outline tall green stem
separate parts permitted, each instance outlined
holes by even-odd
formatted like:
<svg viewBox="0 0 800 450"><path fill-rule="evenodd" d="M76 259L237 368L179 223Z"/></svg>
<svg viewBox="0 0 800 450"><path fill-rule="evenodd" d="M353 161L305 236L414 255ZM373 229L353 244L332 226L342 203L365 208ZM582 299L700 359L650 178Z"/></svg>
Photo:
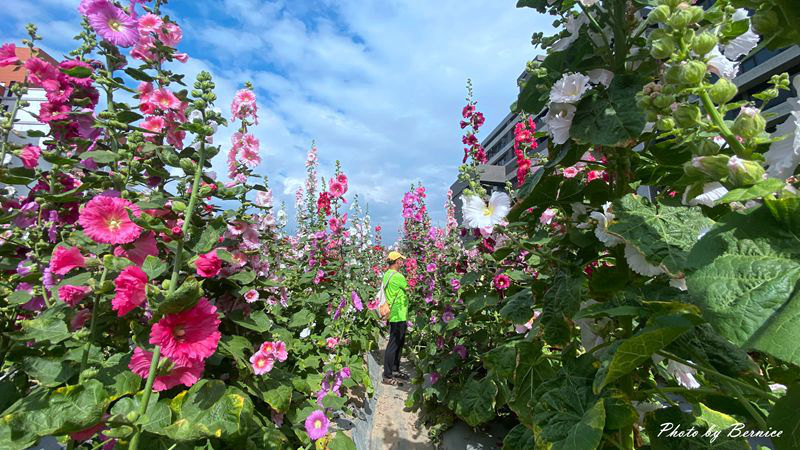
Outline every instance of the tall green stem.
<svg viewBox="0 0 800 450"><path fill-rule="evenodd" d="M738 156L747 157L749 152L744 147L725 123L723 118L713 103L707 91L704 88L700 88L698 95L705 109L720 132L722 136Z"/></svg>
<svg viewBox="0 0 800 450"><path fill-rule="evenodd" d="M92 344L93 344L96 330L96 319L98 306L97 295L93 295L92 312L90 322L90 333L89 340L84 351L81 362L80 373L82 373L86 367ZM104 267L99 285L101 289L106 280L107 274L107 268Z"/></svg>
<svg viewBox="0 0 800 450"><path fill-rule="evenodd" d="M10 129L4 133L2 145L2 152L0 155L0 167L5 165L4 163L8 148L8 141L13 129L15 119L19 109L22 99L23 94L21 91L17 94L15 102L12 108L11 114L9 119L10 121Z"/></svg>

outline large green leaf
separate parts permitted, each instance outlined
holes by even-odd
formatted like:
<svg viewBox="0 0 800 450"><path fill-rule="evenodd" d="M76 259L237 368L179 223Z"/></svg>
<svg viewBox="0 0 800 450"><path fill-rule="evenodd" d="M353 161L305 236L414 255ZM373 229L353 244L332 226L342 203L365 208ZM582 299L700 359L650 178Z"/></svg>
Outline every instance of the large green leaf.
<svg viewBox="0 0 800 450"><path fill-rule="evenodd" d="M338 430L331 440L328 445L328 449L333 450L356 450L356 446L352 438Z"/></svg>
<svg viewBox="0 0 800 450"><path fill-rule="evenodd" d="M578 311L584 293L583 284L583 277L577 277L570 273L560 272L553 279L551 285L542 297L543 309L541 319L544 329L544 335L546 342L554 344L564 344L570 339L572 327L570 318Z"/></svg>
<svg viewBox="0 0 800 450"><path fill-rule="evenodd" d="M262 396L263 400L269 404L272 408L280 413L284 413L288 411L291 402L293 390L291 386L284 384L277 384L274 388L263 391Z"/></svg>
<svg viewBox="0 0 800 450"><path fill-rule="evenodd" d="M142 269L147 275L150 281L152 281L156 279L168 269L168 266L166 262L153 255L147 255L142 265Z"/></svg>
<svg viewBox="0 0 800 450"><path fill-rule="evenodd" d="M546 74L539 74L538 71L528 71L529 77L522 86L516 103L514 109L518 111L520 110L533 115L538 115L549 101L549 93L552 82Z"/></svg>
<svg viewBox="0 0 800 450"><path fill-rule="evenodd" d="M247 368L249 365L249 359L246 353L253 351L253 344L248 339L243 336L233 335L223 335L219 343L219 353L232 357L240 368Z"/></svg>
<svg viewBox="0 0 800 450"><path fill-rule="evenodd" d="M479 292L466 294L463 298L468 310L472 314L476 314L484 309L488 307L497 305L499 298L496 291L482 290Z"/></svg>
<svg viewBox="0 0 800 450"><path fill-rule="evenodd" d="M778 401L774 406L768 418L768 425L774 429L783 431L782 435L777 438L772 438L777 450L791 450L800 448L800 414L797 413L800 408L800 385L796 384L789 387L785 396Z"/></svg>
<svg viewBox="0 0 800 450"><path fill-rule="evenodd" d="M313 313L307 309L303 309L292 315L290 322L288 326L291 328L300 328L308 326L313 321L315 317Z"/></svg>
<svg viewBox="0 0 800 450"><path fill-rule="evenodd" d="M142 379L131 371L128 366L130 361L130 355L120 354L115 354L108 358L104 365L99 371L96 378L103 384L109 395L109 399L112 401L124 396L136 393L139 390Z"/></svg>
<svg viewBox="0 0 800 450"><path fill-rule="evenodd" d="M532 449L536 448L533 432L527 427L525 425L519 424L510 431L503 440L503 450L515 450Z"/></svg>
<svg viewBox="0 0 800 450"><path fill-rule="evenodd" d="M30 356L24 358L20 366L24 372L44 386L51 387L55 387L65 383L78 372L75 364L65 361L60 357L34 357Z"/></svg>
<svg viewBox="0 0 800 450"><path fill-rule="evenodd" d="M172 439L180 441L185 441L215 437L225 440L239 436L244 433L253 413L253 405L250 397L237 388L231 387L226 388L224 381L203 379L196 384L186 393L174 398L170 406L173 411L177 412L176 420L170 425L163 429L163 434Z"/></svg>
<svg viewBox="0 0 800 450"><path fill-rule="evenodd" d="M649 204L644 198L634 194L629 194L616 203L614 209L616 220L609 228L610 231L623 237L625 241L639 249L650 263L657 266L662 265L671 273L676 274L684 270L688 253L696 242L703 228L712 226L714 222L704 216L699 207L675 207Z"/></svg>
<svg viewBox="0 0 800 450"><path fill-rule="evenodd" d="M594 145L613 146L626 146L635 141L643 131L646 121L644 114L638 107L635 97L642 89L643 84L640 78L632 75L618 74L614 78L608 88L587 96L577 104L577 109L569 134L578 141Z"/></svg>
<svg viewBox="0 0 800 450"><path fill-rule="evenodd" d="M509 297L500 311L501 316L515 324L523 324L529 321L533 314L533 299L531 289L526 288Z"/></svg>
<svg viewBox="0 0 800 450"><path fill-rule="evenodd" d="M549 359L543 357L542 349L543 343L536 341L532 342L518 341L516 345L516 366L513 373L513 386L509 407L515 412L522 423L532 427L534 423L533 416L533 406L537 398L535 394L541 383L553 377L555 372Z"/></svg>
<svg viewBox="0 0 800 450"><path fill-rule="evenodd" d="M474 427L487 422L495 417L495 399L498 392L497 385L489 378L487 377L480 381L471 378L463 387L455 403L455 413L470 426Z"/></svg>
<svg viewBox="0 0 800 450"><path fill-rule="evenodd" d="M671 407L657 410L646 414L644 424L653 450L699 450L704 449L713 450L747 450L751 448L746 439L728 436L728 432L722 431L717 438L712 441L712 437L705 434L712 431L717 432L719 428L710 429L706 419L695 417L691 414L683 412L679 407ZM680 432L688 430L692 427L697 433L690 436L679 437L675 435L669 436L672 431Z"/></svg>
<svg viewBox="0 0 800 450"><path fill-rule="evenodd" d="M65 315L67 307L64 303L48 309L43 313L34 319L21 321L22 332L13 335L14 339L27 341L32 340L36 342L43 342L48 341L54 344L61 342L69 338L71 334L68 329L65 319Z"/></svg>
<svg viewBox="0 0 800 450"><path fill-rule="evenodd" d="M724 337L746 349L757 349L794 364L800 364L800 348L796 344L800 339L800 301L796 286L800 278L800 246L798 237L777 223L764 206L746 214L732 213L724 217L719 225L700 240L689 255L688 262L697 269L686 278L690 294L709 322Z"/></svg>
<svg viewBox="0 0 800 450"><path fill-rule="evenodd" d="M514 344L510 342L497 347L481 356L484 367L488 370L493 370L499 376L506 379L512 379L516 365L516 355L517 351Z"/></svg>

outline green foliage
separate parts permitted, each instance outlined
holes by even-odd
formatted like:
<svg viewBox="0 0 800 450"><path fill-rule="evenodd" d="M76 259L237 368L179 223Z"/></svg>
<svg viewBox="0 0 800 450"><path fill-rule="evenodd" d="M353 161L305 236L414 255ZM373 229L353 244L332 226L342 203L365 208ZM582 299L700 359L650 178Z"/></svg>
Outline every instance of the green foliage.
<svg viewBox="0 0 800 450"><path fill-rule="evenodd" d="M577 109L570 133L573 138L580 142L594 145L617 146L626 147L635 141L643 131L646 121L645 117L635 101L635 95L642 90L643 80L637 75L617 74L608 88L597 93L586 97L577 105Z"/></svg>

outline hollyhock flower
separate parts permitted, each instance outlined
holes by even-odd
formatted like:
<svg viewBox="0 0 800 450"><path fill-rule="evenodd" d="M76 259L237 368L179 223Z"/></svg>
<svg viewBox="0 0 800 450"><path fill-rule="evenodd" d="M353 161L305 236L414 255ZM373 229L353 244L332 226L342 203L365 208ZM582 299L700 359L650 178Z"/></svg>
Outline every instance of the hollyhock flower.
<svg viewBox="0 0 800 450"><path fill-rule="evenodd" d="M682 198L682 203L691 206L704 205L709 207L713 207L717 201L726 195L730 191L718 182L711 182L703 185L702 193L692 192L692 186L687 187ZM688 197L693 196L692 199Z"/></svg>
<svg viewBox="0 0 800 450"><path fill-rule="evenodd" d="M269 372L273 369L274 365L275 358L271 355L265 354L259 351L254 354L250 359L255 375L262 375Z"/></svg>
<svg viewBox="0 0 800 450"><path fill-rule="evenodd" d="M354 308L359 312L363 310L363 304L361 299L357 292L353 291L351 295L351 299L353 303Z"/></svg>
<svg viewBox="0 0 800 450"><path fill-rule="evenodd" d="M66 120L69 118L68 113L71 111L68 105L59 103L45 102L40 104L39 115L39 120L42 122L47 123Z"/></svg>
<svg viewBox="0 0 800 450"><path fill-rule="evenodd" d="M209 303L207 299L201 298L193 308L179 313L167 315L152 326L149 343L162 346L163 354L179 364L188 364L192 361L201 360L209 357L215 352L221 336L219 329L220 320L217 314L217 308Z"/></svg>
<svg viewBox="0 0 800 450"><path fill-rule="evenodd" d="M669 374L674 377L677 383L681 386L688 389L697 389L701 387L695 378L696 370L683 364L672 360L668 360L666 369ZM653 355L652 359L656 364L664 360L664 358L658 355Z"/></svg>
<svg viewBox="0 0 800 450"><path fill-rule="evenodd" d="M121 9L109 3L104 4L106 5L93 7L88 13L88 20L93 29L104 39L112 43L121 47L131 47L136 44L139 39L139 34L137 21Z"/></svg>
<svg viewBox="0 0 800 450"><path fill-rule="evenodd" d="M252 289L250 290L244 294L244 298L247 303L252 303L256 302L259 298L259 294L257 290Z"/></svg>
<svg viewBox="0 0 800 450"><path fill-rule="evenodd" d="M16 63L20 60L16 55L16 48L15 44L11 43L4 43L0 48L0 67L5 67Z"/></svg>
<svg viewBox="0 0 800 450"><path fill-rule="evenodd" d="M286 344L282 341L267 341L262 343L258 351L266 355L271 356L281 362L285 361L288 357L288 353L286 349Z"/></svg>
<svg viewBox="0 0 800 450"><path fill-rule="evenodd" d="M551 46L551 51L556 52L566 50L579 36L579 32L582 26L588 24L589 20L585 14L580 14L578 15L569 15L569 16L565 25L565 29L568 34L557 41Z"/></svg>
<svg viewBox="0 0 800 450"><path fill-rule="evenodd" d="M51 258L49 268L52 273L59 275L65 275L74 268L81 268L85 267L85 260L79 249L76 247L67 248L62 246L57 246Z"/></svg>
<svg viewBox="0 0 800 450"><path fill-rule="evenodd" d="M468 196L464 198L463 215L463 219L469 228L485 228L490 231L497 225L505 224L505 218L510 210L510 198L506 193L495 191L491 196L488 205L477 195Z"/></svg>
<svg viewBox="0 0 800 450"><path fill-rule="evenodd" d="M141 33L145 33L156 32L161 28L163 24L163 20L157 15L151 13L147 13L139 18L138 23L138 28Z"/></svg>
<svg viewBox="0 0 800 450"><path fill-rule="evenodd" d="M346 190L347 190L347 186L343 184L336 180L332 180L329 187L329 191L332 196L338 198L345 194Z"/></svg>
<svg viewBox="0 0 800 450"><path fill-rule="evenodd" d="M735 61L741 57L749 54L758 44L760 38L753 30L751 25L746 32L738 36L726 44L723 48L724 56L731 60ZM740 8L733 14L732 21L737 22L743 20L749 20L748 13L746 9Z"/></svg>
<svg viewBox="0 0 800 450"><path fill-rule="evenodd" d="M614 77L614 73L605 69L598 68L590 71L587 74L591 82L595 84L601 84L607 87L609 86Z"/></svg>
<svg viewBox="0 0 800 450"><path fill-rule="evenodd" d="M181 384L187 387L193 386L201 378L204 371L204 361L200 360L194 360L184 364L178 364L172 361L165 365L159 365L156 376L153 383L153 391L158 392L170 389ZM129 364L129 369L134 373L144 379L147 379L149 372L153 354L136 346ZM162 357L161 361L168 359Z"/></svg>
<svg viewBox="0 0 800 450"><path fill-rule="evenodd" d="M648 262L643 254L634 246L626 243L624 252L628 264L633 271L644 276L655 276L664 272L662 268L654 265Z"/></svg>
<svg viewBox="0 0 800 450"><path fill-rule="evenodd" d="M771 138L785 137L781 141L774 142L770 145L769 149L764 155L767 165L767 174L771 177L781 179L785 179L793 175L798 165L800 165L800 98L787 99L787 104L791 106L792 110L786 120L781 124L777 126ZM796 76L793 80L793 84L796 91L800 93L800 76Z"/></svg>
<svg viewBox="0 0 800 450"><path fill-rule="evenodd" d="M148 280L148 276L142 269L137 266L129 266L123 270L120 274L114 281L116 289L115 296L112 302L112 309L118 312L118 316L122 317L143 303L146 297L146 287Z"/></svg>
<svg viewBox="0 0 800 450"><path fill-rule="evenodd" d="M311 330L308 326L301 331L300 336L303 339L307 338L311 333Z"/></svg>
<svg viewBox="0 0 800 450"><path fill-rule="evenodd" d="M605 171L597 170L592 170L587 173L587 182L591 182L597 179L604 179L605 177Z"/></svg>
<svg viewBox="0 0 800 450"><path fill-rule="evenodd" d="M116 197L102 195L93 198L83 208L80 213L79 222L87 236L99 243L116 244L126 244L134 241L140 236L142 229L130 220L127 209L131 210L137 218L140 214L140 208L128 200Z"/></svg>
<svg viewBox="0 0 800 450"><path fill-rule="evenodd" d="M76 312L70 321L69 330L73 332L83 327L90 318L91 316L91 309L85 308Z"/></svg>
<svg viewBox="0 0 800 450"><path fill-rule="evenodd" d="M164 129L166 128L167 124L163 116L150 116L140 123L139 127L149 131L153 133L158 134L163 133ZM146 133L146 135L151 135L150 133Z"/></svg>
<svg viewBox="0 0 800 450"><path fill-rule="evenodd" d="M329 349L332 349L336 347L339 342L339 340L338 338L330 337L326 339L326 344Z"/></svg>
<svg viewBox="0 0 800 450"><path fill-rule="evenodd" d="M453 351L454 353L458 354L461 359L465 360L467 356L467 350L465 346L459 344L459 345L454 346Z"/></svg>
<svg viewBox="0 0 800 450"><path fill-rule="evenodd" d="M573 178L577 176L580 172L580 169L573 166L569 167L568 167L563 170L563 174L564 178Z"/></svg>
<svg viewBox="0 0 800 450"><path fill-rule="evenodd" d="M739 71L739 63L732 61L720 52L719 48L715 47L705 56L708 58L707 65L709 71L717 75L717 76L731 80L737 76Z"/></svg>
<svg viewBox="0 0 800 450"><path fill-rule="evenodd" d="M160 88L152 93L150 100L159 108L163 110L177 110L181 108L181 102L172 92L165 88Z"/></svg>
<svg viewBox="0 0 800 450"><path fill-rule="evenodd" d="M591 88L589 77L580 73L566 73L552 86L549 99L551 103L573 104L578 102L586 91Z"/></svg>
<svg viewBox="0 0 800 450"><path fill-rule="evenodd" d="M451 321L455 318L455 316L452 310L448 308L442 315L442 322L447 323Z"/></svg>
<svg viewBox="0 0 800 450"><path fill-rule="evenodd" d="M541 224L548 225L552 223L553 219L557 214L558 212L559 211L553 208L547 208L541 215L539 220Z"/></svg>
<svg viewBox="0 0 800 450"><path fill-rule="evenodd" d="M131 249L126 249L121 246L115 247L114 252L115 256L128 258L137 265L141 266L144 262L147 256L158 256L159 252L155 237L155 233L151 231L143 234L131 244Z"/></svg>
<svg viewBox="0 0 800 450"><path fill-rule="evenodd" d="M553 144L560 145L567 141L569 137L569 133L576 109L574 105L555 103L550 105L549 110L544 120L549 130Z"/></svg>
<svg viewBox="0 0 800 450"><path fill-rule="evenodd" d="M170 47L175 47L179 44L182 39L182 31L179 25L173 22L171 22L163 25L158 34L161 41L166 45Z"/></svg>
<svg viewBox="0 0 800 450"><path fill-rule="evenodd" d="M81 15L87 15L93 13L95 9L104 7L109 4L109 0L81 0L81 1L78 7L78 10Z"/></svg>
<svg viewBox="0 0 800 450"><path fill-rule="evenodd" d="M60 300L68 304L69 306L74 307L91 292L91 288L87 286L81 286L65 285L58 288L58 296Z"/></svg>
<svg viewBox="0 0 800 450"><path fill-rule="evenodd" d="M195 262L196 272L198 276L206 278L212 278L220 273L222 265L222 260L217 255L216 248L210 252L199 256Z"/></svg>
<svg viewBox="0 0 800 450"><path fill-rule="evenodd" d="M497 274L494 279L494 285L497 290L502 291L510 287L511 282L509 277L504 274Z"/></svg>
<svg viewBox="0 0 800 450"><path fill-rule="evenodd" d="M613 213L610 212L611 204L612 203L608 202L603 205L603 212L592 212L589 216L597 221L597 225L595 229L595 234L598 239L605 244L606 247L613 247L623 242L621 238L608 232L608 227L613 221L615 217Z"/></svg>
<svg viewBox="0 0 800 450"><path fill-rule="evenodd" d="M440 378L440 374L437 372L432 372L426 376L426 380L429 385L433 385L437 383Z"/></svg>
<svg viewBox="0 0 800 450"><path fill-rule="evenodd" d="M309 438L313 441L320 439L328 433L329 421L325 414L322 410L315 410L305 419L305 428Z"/></svg>

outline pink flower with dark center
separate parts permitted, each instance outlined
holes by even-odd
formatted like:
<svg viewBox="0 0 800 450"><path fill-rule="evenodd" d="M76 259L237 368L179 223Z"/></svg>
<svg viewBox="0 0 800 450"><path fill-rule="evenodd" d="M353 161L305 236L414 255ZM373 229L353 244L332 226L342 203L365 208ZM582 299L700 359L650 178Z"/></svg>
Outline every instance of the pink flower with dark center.
<svg viewBox="0 0 800 450"><path fill-rule="evenodd" d="M164 355L179 364L187 365L194 361L206 359L215 352L221 336L219 329L220 320L217 313L217 308L209 303L207 299L201 298L193 308L179 313L167 315L152 326L149 342L154 345L160 345Z"/></svg>
<svg viewBox="0 0 800 450"><path fill-rule="evenodd" d="M123 270L120 274L114 281L116 289L115 296L112 302L112 309L118 312L118 316L122 317L143 303L146 297L146 287L148 280L146 273L142 269L137 266L129 266Z"/></svg>
<svg viewBox="0 0 800 450"><path fill-rule="evenodd" d="M252 303L256 302L259 298L259 294L258 291L252 289L245 293L244 298L247 303Z"/></svg>
<svg viewBox="0 0 800 450"><path fill-rule="evenodd" d="M498 274L494 279L494 285L497 290L502 291L510 287L510 279L507 275L503 274Z"/></svg>
<svg viewBox="0 0 800 450"><path fill-rule="evenodd" d="M138 21L138 28L141 33L147 33L159 31L163 24L163 20L157 15L149 13L140 17Z"/></svg>
<svg viewBox="0 0 800 450"><path fill-rule="evenodd" d="M206 278L212 278L220 273L222 265L222 261L217 255L216 249L208 253L199 256L195 263L196 271L197 275Z"/></svg>
<svg viewBox="0 0 800 450"><path fill-rule="evenodd" d="M139 39L139 34L137 21L121 9L108 3L106 5L93 7L88 14L88 20L93 29L104 39L112 43L121 47L131 47L136 44Z"/></svg>
<svg viewBox="0 0 800 450"><path fill-rule="evenodd" d="M330 184L329 189L330 194L334 197L340 197L345 194L347 190L347 185L343 184L337 180L331 180Z"/></svg>
<svg viewBox="0 0 800 450"><path fill-rule="evenodd" d="M51 258L49 267L51 272L58 275L65 275L74 268L81 268L85 267L85 260L79 249L76 247L67 248L62 246L57 246Z"/></svg>
<svg viewBox="0 0 800 450"><path fill-rule="evenodd" d="M11 43L4 43L0 48L0 67L5 67L16 63L20 60L16 55L16 48L15 44Z"/></svg>
<svg viewBox="0 0 800 450"><path fill-rule="evenodd" d="M87 286L81 286L65 285L58 288L58 296L60 300L68 304L69 306L74 307L78 305L82 299L86 297L91 290L91 288Z"/></svg>
<svg viewBox="0 0 800 450"><path fill-rule="evenodd" d="M157 392L167 390L182 384L187 387L193 386L201 378L204 371L204 361L200 360L196 360L184 365L178 364L173 361L169 361L165 364L157 369L157 373L153 383L153 391ZM144 379L147 379L149 372L153 354L136 346L129 364L129 369L134 373ZM162 362L167 358L159 358Z"/></svg>
<svg viewBox="0 0 800 450"><path fill-rule="evenodd" d="M274 366L275 358L271 355L266 354L260 351L254 354L250 359L255 375L262 375L271 371Z"/></svg>
<svg viewBox="0 0 800 450"><path fill-rule="evenodd" d="M101 195L94 198L87 203L80 212L79 222L88 236L96 242L111 244L126 244L134 241L140 236L142 229L131 220L128 214L128 208L137 218L141 213L139 207L128 200L117 197Z"/></svg>
<svg viewBox="0 0 800 450"><path fill-rule="evenodd" d="M325 414L322 410L315 410L306 418L305 423L306 432L311 440L315 441L322 438L328 433L329 421Z"/></svg>

